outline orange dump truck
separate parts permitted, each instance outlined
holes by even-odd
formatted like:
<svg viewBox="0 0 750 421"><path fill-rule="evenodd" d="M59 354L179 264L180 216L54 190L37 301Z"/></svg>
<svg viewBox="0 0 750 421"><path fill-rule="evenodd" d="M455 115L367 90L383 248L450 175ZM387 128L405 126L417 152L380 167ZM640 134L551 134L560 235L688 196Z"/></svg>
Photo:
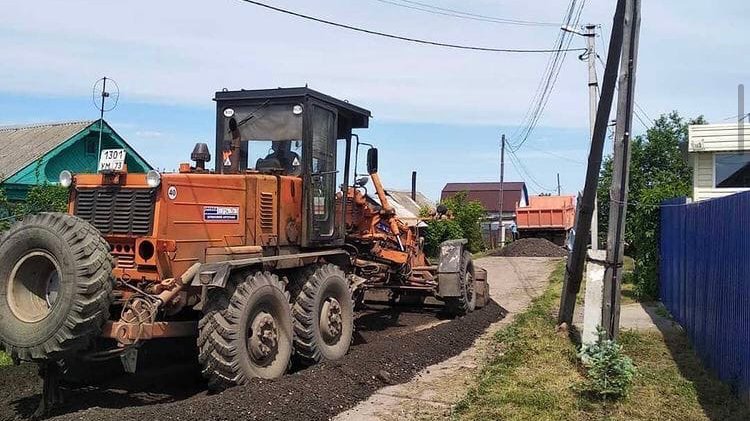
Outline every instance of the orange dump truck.
<svg viewBox="0 0 750 421"><path fill-rule="evenodd" d="M574 226L575 214L575 196L531 196L527 207L516 207L516 221L519 238L545 238L559 245L564 245L568 235Z"/></svg>

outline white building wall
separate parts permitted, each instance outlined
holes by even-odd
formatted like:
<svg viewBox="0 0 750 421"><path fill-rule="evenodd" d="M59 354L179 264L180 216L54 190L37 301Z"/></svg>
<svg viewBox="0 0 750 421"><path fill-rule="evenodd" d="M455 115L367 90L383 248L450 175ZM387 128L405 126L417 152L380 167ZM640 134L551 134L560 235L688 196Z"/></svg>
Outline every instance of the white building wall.
<svg viewBox="0 0 750 421"><path fill-rule="evenodd" d="M743 191L750 190L750 188L715 188L715 154L721 153L746 151L750 153L750 124L744 124L744 142L741 138L738 124L714 124L710 125L689 125L689 138L688 151L691 156L693 168L693 200L697 201L725 196Z"/></svg>

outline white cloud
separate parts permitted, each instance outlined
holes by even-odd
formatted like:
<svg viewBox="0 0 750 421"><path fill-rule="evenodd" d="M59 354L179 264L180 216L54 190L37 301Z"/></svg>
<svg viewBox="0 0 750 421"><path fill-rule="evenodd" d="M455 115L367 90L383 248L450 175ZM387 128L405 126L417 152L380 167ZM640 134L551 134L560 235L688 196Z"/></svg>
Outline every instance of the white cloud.
<svg viewBox="0 0 750 421"><path fill-rule="evenodd" d="M123 98L160 103L210 106L213 92L222 88L257 88L305 85L342 97L372 110L376 118L395 121L514 125L520 123L546 63L546 55L520 55L467 52L408 44L332 28L269 11L234 0L216 1L164 1L94 2L83 0L2 3L0 7L0 38L4 59L0 72L0 91L57 96L88 96L93 81L105 74L119 81ZM748 54L737 54L745 45L748 5L738 0L718 7L696 0L671 4L644 2L638 81L638 101L652 116L677 108L691 114L700 112L730 115L734 109L733 88L740 82L750 83ZM372 1L343 0L295 2L288 0L268 0L276 5L363 27L411 36L484 46L551 48L557 28L530 28L495 25L429 15ZM570 54L540 126L587 127L586 66ZM559 22L568 2L496 2L484 0L460 3L461 8L498 16ZM609 29L615 0L588 2L583 20L603 23ZM460 7L445 1L440 5Z"/></svg>
<svg viewBox="0 0 750 421"><path fill-rule="evenodd" d="M133 134L137 137L146 138L158 138L163 136L164 134L163 133L159 131L149 130L139 130L141 131L137 131Z"/></svg>

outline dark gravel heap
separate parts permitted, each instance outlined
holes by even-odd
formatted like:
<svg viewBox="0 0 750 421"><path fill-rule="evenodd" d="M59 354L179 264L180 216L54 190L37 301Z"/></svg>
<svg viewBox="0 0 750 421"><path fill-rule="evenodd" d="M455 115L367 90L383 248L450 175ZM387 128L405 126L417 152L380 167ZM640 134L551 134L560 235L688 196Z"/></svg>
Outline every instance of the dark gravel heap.
<svg viewBox="0 0 750 421"><path fill-rule="evenodd" d="M504 317L505 311L492 301L488 306L463 317L413 333L414 326L435 321L435 315L424 311L403 312L399 309L389 309L373 313L359 319L354 346L343 359L311 367L272 381L255 379L252 384L233 388L212 396L196 389L196 381L190 378L195 372L189 369L174 370L165 377L139 380L140 375L128 378L139 386L125 383L66 391L68 406L59 408L55 420L239 420L327 420L370 396L376 390L386 385L406 382L421 370L457 354L471 346L476 338L492 323ZM41 389L34 366L25 365L0 370L0 419L24 419L34 410Z"/></svg>
<svg viewBox="0 0 750 421"><path fill-rule="evenodd" d="M567 250L545 239L539 238L527 238L517 240L492 254L496 256L517 257L566 257L568 254Z"/></svg>

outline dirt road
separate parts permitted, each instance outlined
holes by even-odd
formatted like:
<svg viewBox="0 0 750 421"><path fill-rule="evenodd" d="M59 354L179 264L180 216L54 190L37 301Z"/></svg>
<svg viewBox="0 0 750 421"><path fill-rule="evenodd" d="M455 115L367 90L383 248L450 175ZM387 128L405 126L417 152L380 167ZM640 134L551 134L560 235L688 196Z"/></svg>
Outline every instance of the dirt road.
<svg viewBox="0 0 750 421"><path fill-rule="evenodd" d="M448 418L455 403L462 398L470 385L490 343L489 339L499 328L508 324L518 312L526 308L533 299L544 291L550 273L559 259L526 257L489 257L477 260L477 265L487 268L492 298L508 313L503 319L490 325L484 334L479 337L471 348L447 360L422 370L416 377L409 382L380 389L367 399L351 409L338 415L335 421L346 421L351 420L366 421L427 420Z"/></svg>
<svg viewBox="0 0 750 421"><path fill-rule="evenodd" d="M328 420L362 402L384 386L408 382L419 373L421 379L437 378L433 383L418 383L418 387L426 390L445 376L423 374L457 371L462 374L468 371L456 367L475 367L474 351L451 358L476 344L475 340L506 315L506 311L513 313L524 307L541 289L551 266L548 259L494 257L481 260L480 264L489 270L493 296L502 306L492 303L483 309L454 320L446 319L439 306L424 308L402 307L390 308L370 301L369 308L357 321L355 340L351 350L343 359L305 369L295 368L292 373L274 381L255 380L249 385L233 388L219 394L209 394L200 378L193 353L185 352L182 358L175 359L171 349L165 358L141 359L145 364L136 376L118 375L107 378L98 385L83 388L67 387L63 390L66 402L51 415L54 420L139 420L149 419L170 420L254 420ZM33 412L38 402L41 386L33 364L0 369L0 420L24 420ZM391 406L394 417L401 410L399 405ZM194 349L191 343L181 346L186 350ZM375 396L384 397L386 392L382 391ZM429 396L427 392L420 392L420 396ZM435 399L449 399L440 395ZM443 365L434 365L447 360Z"/></svg>

